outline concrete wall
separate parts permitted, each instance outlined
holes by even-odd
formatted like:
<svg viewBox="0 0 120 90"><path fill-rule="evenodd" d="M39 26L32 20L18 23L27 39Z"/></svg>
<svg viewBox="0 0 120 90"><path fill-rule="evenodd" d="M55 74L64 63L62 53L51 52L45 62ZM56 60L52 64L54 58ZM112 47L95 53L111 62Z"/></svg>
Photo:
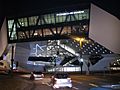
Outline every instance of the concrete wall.
<svg viewBox="0 0 120 90"><path fill-rule="evenodd" d="M92 4L91 4L90 19L89 35L89 37L97 42L107 48L115 53L119 53L120 55L120 38L119 40L120 34L120 20L119 20L114 16L103 10L96 6Z"/></svg>
<svg viewBox="0 0 120 90"><path fill-rule="evenodd" d="M23 66L27 64L28 58L30 54L30 50L29 46L30 48L29 42L25 43L16 43L15 53L15 57L14 58L15 62L18 61L19 65Z"/></svg>
<svg viewBox="0 0 120 90"><path fill-rule="evenodd" d="M0 33L0 57L2 55L4 51L8 44L7 37L7 29L6 24L6 20L5 18L1 28Z"/></svg>
<svg viewBox="0 0 120 90"><path fill-rule="evenodd" d="M21 70L25 69L23 70L34 71L44 71L44 67L39 65L33 65L27 64L28 59L30 55L31 50L30 52L31 48L30 50L30 42L26 42L24 43L16 43L15 47L16 45L15 50L15 57L14 58L15 62L18 61L18 64L19 68L23 69Z"/></svg>
<svg viewBox="0 0 120 90"><path fill-rule="evenodd" d="M108 55L105 55L103 59L99 60L98 63L94 64L96 65L91 65L90 68L91 71L100 71L109 70L110 69L109 64L110 66L110 62L114 62L115 61L119 58L120 58L118 55L112 55L114 56L110 55L112 56Z"/></svg>
<svg viewBox="0 0 120 90"><path fill-rule="evenodd" d="M109 67L110 63L115 61L120 58L120 56L115 54L104 54L102 55L104 58L100 60L95 64L93 66L90 61L90 71L100 71L109 70ZM84 58L83 65L83 71L87 71L88 70L87 63L89 59L89 56L85 55L87 56L82 57Z"/></svg>

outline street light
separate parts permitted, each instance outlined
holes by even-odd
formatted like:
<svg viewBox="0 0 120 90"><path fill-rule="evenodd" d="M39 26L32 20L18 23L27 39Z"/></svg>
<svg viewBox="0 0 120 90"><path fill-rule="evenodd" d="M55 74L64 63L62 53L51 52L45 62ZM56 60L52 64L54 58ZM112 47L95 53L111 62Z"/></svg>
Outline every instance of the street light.
<svg viewBox="0 0 120 90"><path fill-rule="evenodd" d="M71 35L70 38L77 41L78 43L79 41L80 49L80 59L79 60L80 64L79 62L81 69L81 75L82 73L83 61L81 47L82 49L83 42L90 43L92 43L92 40L88 40L84 37L80 37ZM89 60L87 64L88 68L88 72L86 73L89 73L90 69L89 71L90 64Z"/></svg>
<svg viewBox="0 0 120 90"><path fill-rule="evenodd" d="M81 75L82 73L83 69L82 71L83 63L83 58L80 58L80 61L79 61L81 69Z"/></svg>
<svg viewBox="0 0 120 90"><path fill-rule="evenodd" d="M81 47L82 49L82 44L85 39L83 38L76 37L76 38L73 39L77 41L78 41L80 46L80 60L82 58L82 54Z"/></svg>
<svg viewBox="0 0 120 90"><path fill-rule="evenodd" d="M76 37L72 37L73 39L79 42L80 48L80 60L79 61L81 69L81 75L82 73L83 61L81 47L82 49L82 44L85 40L86 42L85 38Z"/></svg>
<svg viewBox="0 0 120 90"><path fill-rule="evenodd" d="M13 68L14 56L14 46L12 46L12 50L11 61L11 72L13 72Z"/></svg>
<svg viewBox="0 0 120 90"><path fill-rule="evenodd" d="M77 41L78 41L80 45L80 49L82 46L82 42L85 41L85 38L81 38L77 37L73 39Z"/></svg>

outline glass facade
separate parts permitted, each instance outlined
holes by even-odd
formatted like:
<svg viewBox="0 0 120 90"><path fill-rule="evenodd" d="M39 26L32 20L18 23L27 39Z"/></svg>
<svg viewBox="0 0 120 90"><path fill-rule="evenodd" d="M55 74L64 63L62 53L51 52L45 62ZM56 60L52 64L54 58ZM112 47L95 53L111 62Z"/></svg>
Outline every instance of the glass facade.
<svg viewBox="0 0 120 90"><path fill-rule="evenodd" d="M12 19L9 20L8 18L8 26L9 38L10 40L23 39L26 35L29 38L31 34L27 33L25 33L27 29L24 28L33 27L40 26L44 26L46 27L46 25L54 25L63 23L67 24L65 23L69 24L71 22L76 22L84 20L89 20L89 9L84 9L86 10L77 11L69 12L55 13L47 14L36 16L27 17L14 19L10 20ZM42 28L46 30L45 31L43 30L44 32L38 31L38 33L35 33L32 35L36 34L34 35L39 35L37 34L41 35L41 33L45 33L43 32L47 33L43 36L47 35L51 35L51 32L47 30L48 28L44 28L44 27ZM73 31L65 30L62 33L72 32ZM60 25L56 32L53 33L60 32ZM68 28L66 27L70 28L70 26L65 27ZM88 26L87 24L86 26ZM24 29L24 33L23 31ZM33 32L32 30L31 32Z"/></svg>

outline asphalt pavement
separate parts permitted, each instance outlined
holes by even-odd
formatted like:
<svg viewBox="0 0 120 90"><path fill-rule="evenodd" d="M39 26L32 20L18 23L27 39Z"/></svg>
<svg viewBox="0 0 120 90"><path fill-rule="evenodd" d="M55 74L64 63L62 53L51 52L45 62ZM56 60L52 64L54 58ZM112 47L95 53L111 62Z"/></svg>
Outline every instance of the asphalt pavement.
<svg viewBox="0 0 120 90"><path fill-rule="evenodd" d="M95 74L87 75L73 74L69 76L72 78L73 87L71 88L73 89L67 88L57 89L60 90L111 90L110 88L113 87L115 88L113 89L112 90L120 90L120 77L120 73L116 73L114 74ZM0 90L53 90L52 86L50 84L50 78L52 74L45 74L45 78L44 78L40 80L31 80L29 79L30 75L31 74L21 73L16 73L18 74L14 73L16 74L0 74ZM119 85L119 86L115 86L115 85Z"/></svg>

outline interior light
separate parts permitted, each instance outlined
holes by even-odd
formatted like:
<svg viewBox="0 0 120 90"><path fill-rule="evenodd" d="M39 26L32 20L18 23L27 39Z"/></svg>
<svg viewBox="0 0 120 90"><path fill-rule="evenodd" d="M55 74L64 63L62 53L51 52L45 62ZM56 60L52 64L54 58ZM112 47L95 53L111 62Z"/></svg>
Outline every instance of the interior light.
<svg viewBox="0 0 120 90"><path fill-rule="evenodd" d="M60 13L56 14L56 16L67 16L65 15L75 14L84 13L84 11L76 11L72 12Z"/></svg>
<svg viewBox="0 0 120 90"><path fill-rule="evenodd" d="M38 35L38 33L34 33L34 35Z"/></svg>
<svg viewBox="0 0 120 90"><path fill-rule="evenodd" d="M80 61L83 62L83 58L81 58Z"/></svg>
<svg viewBox="0 0 120 90"><path fill-rule="evenodd" d="M100 46L98 45L97 45L98 47Z"/></svg>

